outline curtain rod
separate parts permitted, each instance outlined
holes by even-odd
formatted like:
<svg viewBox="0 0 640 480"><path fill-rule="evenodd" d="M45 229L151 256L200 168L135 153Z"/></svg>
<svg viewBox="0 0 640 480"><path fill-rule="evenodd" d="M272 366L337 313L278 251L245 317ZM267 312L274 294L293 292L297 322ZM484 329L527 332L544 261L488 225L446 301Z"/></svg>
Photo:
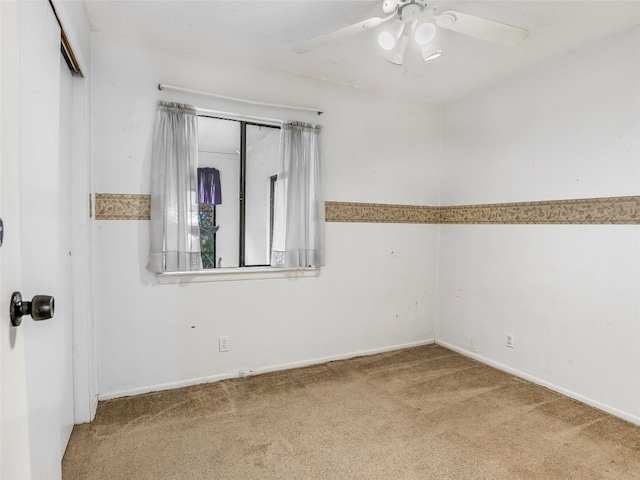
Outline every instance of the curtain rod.
<svg viewBox="0 0 640 480"><path fill-rule="evenodd" d="M267 103L244 99L195 90L185 88L171 85L158 84L158 90L162 90L166 89L180 91L218 98L228 100L262 106L281 108L305 111L316 112L319 116L324 112L314 108Z"/></svg>

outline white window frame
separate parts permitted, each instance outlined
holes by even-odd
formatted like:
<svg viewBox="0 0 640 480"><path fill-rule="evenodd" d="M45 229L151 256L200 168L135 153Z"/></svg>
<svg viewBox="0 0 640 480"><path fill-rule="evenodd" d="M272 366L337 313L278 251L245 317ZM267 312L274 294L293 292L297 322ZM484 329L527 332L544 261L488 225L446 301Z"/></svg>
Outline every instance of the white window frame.
<svg viewBox="0 0 640 480"><path fill-rule="evenodd" d="M251 267L237 267L206 269L195 271L164 272L154 274L159 284L176 284L195 283L267 279L294 279L320 276L321 267L286 268L267 266L253 266ZM276 127L282 127L285 120L261 117L245 116L232 113L206 109L197 108L197 115L212 116L239 121L259 123Z"/></svg>

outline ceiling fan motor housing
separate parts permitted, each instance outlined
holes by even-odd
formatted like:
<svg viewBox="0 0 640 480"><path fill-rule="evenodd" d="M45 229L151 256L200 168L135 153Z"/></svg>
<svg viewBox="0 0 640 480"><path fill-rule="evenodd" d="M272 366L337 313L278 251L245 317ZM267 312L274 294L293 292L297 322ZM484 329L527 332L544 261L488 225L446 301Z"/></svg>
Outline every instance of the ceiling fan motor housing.
<svg viewBox="0 0 640 480"><path fill-rule="evenodd" d="M401 19L402 17L402 11L407 7L409 7L406 13L407 15L413 9L417 7L419 8L419 12L421 12L426 8L427 4L426 0L383 0L383 12L387 14L397 11Z"/></svg>
<svg viewBox="0 0 640 480"><path fill-rule="evenodd" d="M406 21L411 21L417 18L425 9L427 5L426 0L400 0L398 7L398 13L401 20Z"/></svg>

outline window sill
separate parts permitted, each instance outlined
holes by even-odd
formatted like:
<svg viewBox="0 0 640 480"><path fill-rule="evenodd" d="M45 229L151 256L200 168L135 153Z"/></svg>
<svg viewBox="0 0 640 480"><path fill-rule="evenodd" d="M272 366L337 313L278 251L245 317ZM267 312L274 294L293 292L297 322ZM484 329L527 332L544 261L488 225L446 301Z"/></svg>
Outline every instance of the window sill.
<svg viewBox="0 0 640 480"><path fill-rule="evenodd" d="M156 274L156 278L160 284L173 284L244 280L285 278L292 279L307 277L317 277L320 273L320 268L313 267L301 268L250 267L244 267L242 268L219 268L199 271L179 272L169 272Z"/></svg>

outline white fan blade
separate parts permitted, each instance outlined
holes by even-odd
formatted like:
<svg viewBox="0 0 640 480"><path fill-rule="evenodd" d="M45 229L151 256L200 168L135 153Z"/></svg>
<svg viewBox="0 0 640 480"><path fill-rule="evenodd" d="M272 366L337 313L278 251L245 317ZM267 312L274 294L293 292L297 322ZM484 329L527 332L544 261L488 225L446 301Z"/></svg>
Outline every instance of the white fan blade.
<svg viewBox="0 0 640 480"><path fill-rule="evenodd" d="M394 12L393 14L385 18L375 17L356 23L335 31L301 42L294 46L294 51L298 53L305 53L323 44L337 40L346 36L358 33L378 26L396 16Z"/></svg>
<svg viewBox="0 0 640 480"><path fill-rule="evenodd" d="M504 46L514 46L526 39L529 33L526 29L479 17L455 11L446 11L435 17L436 23L439 27L470 36L496 44Z"/></svg>

